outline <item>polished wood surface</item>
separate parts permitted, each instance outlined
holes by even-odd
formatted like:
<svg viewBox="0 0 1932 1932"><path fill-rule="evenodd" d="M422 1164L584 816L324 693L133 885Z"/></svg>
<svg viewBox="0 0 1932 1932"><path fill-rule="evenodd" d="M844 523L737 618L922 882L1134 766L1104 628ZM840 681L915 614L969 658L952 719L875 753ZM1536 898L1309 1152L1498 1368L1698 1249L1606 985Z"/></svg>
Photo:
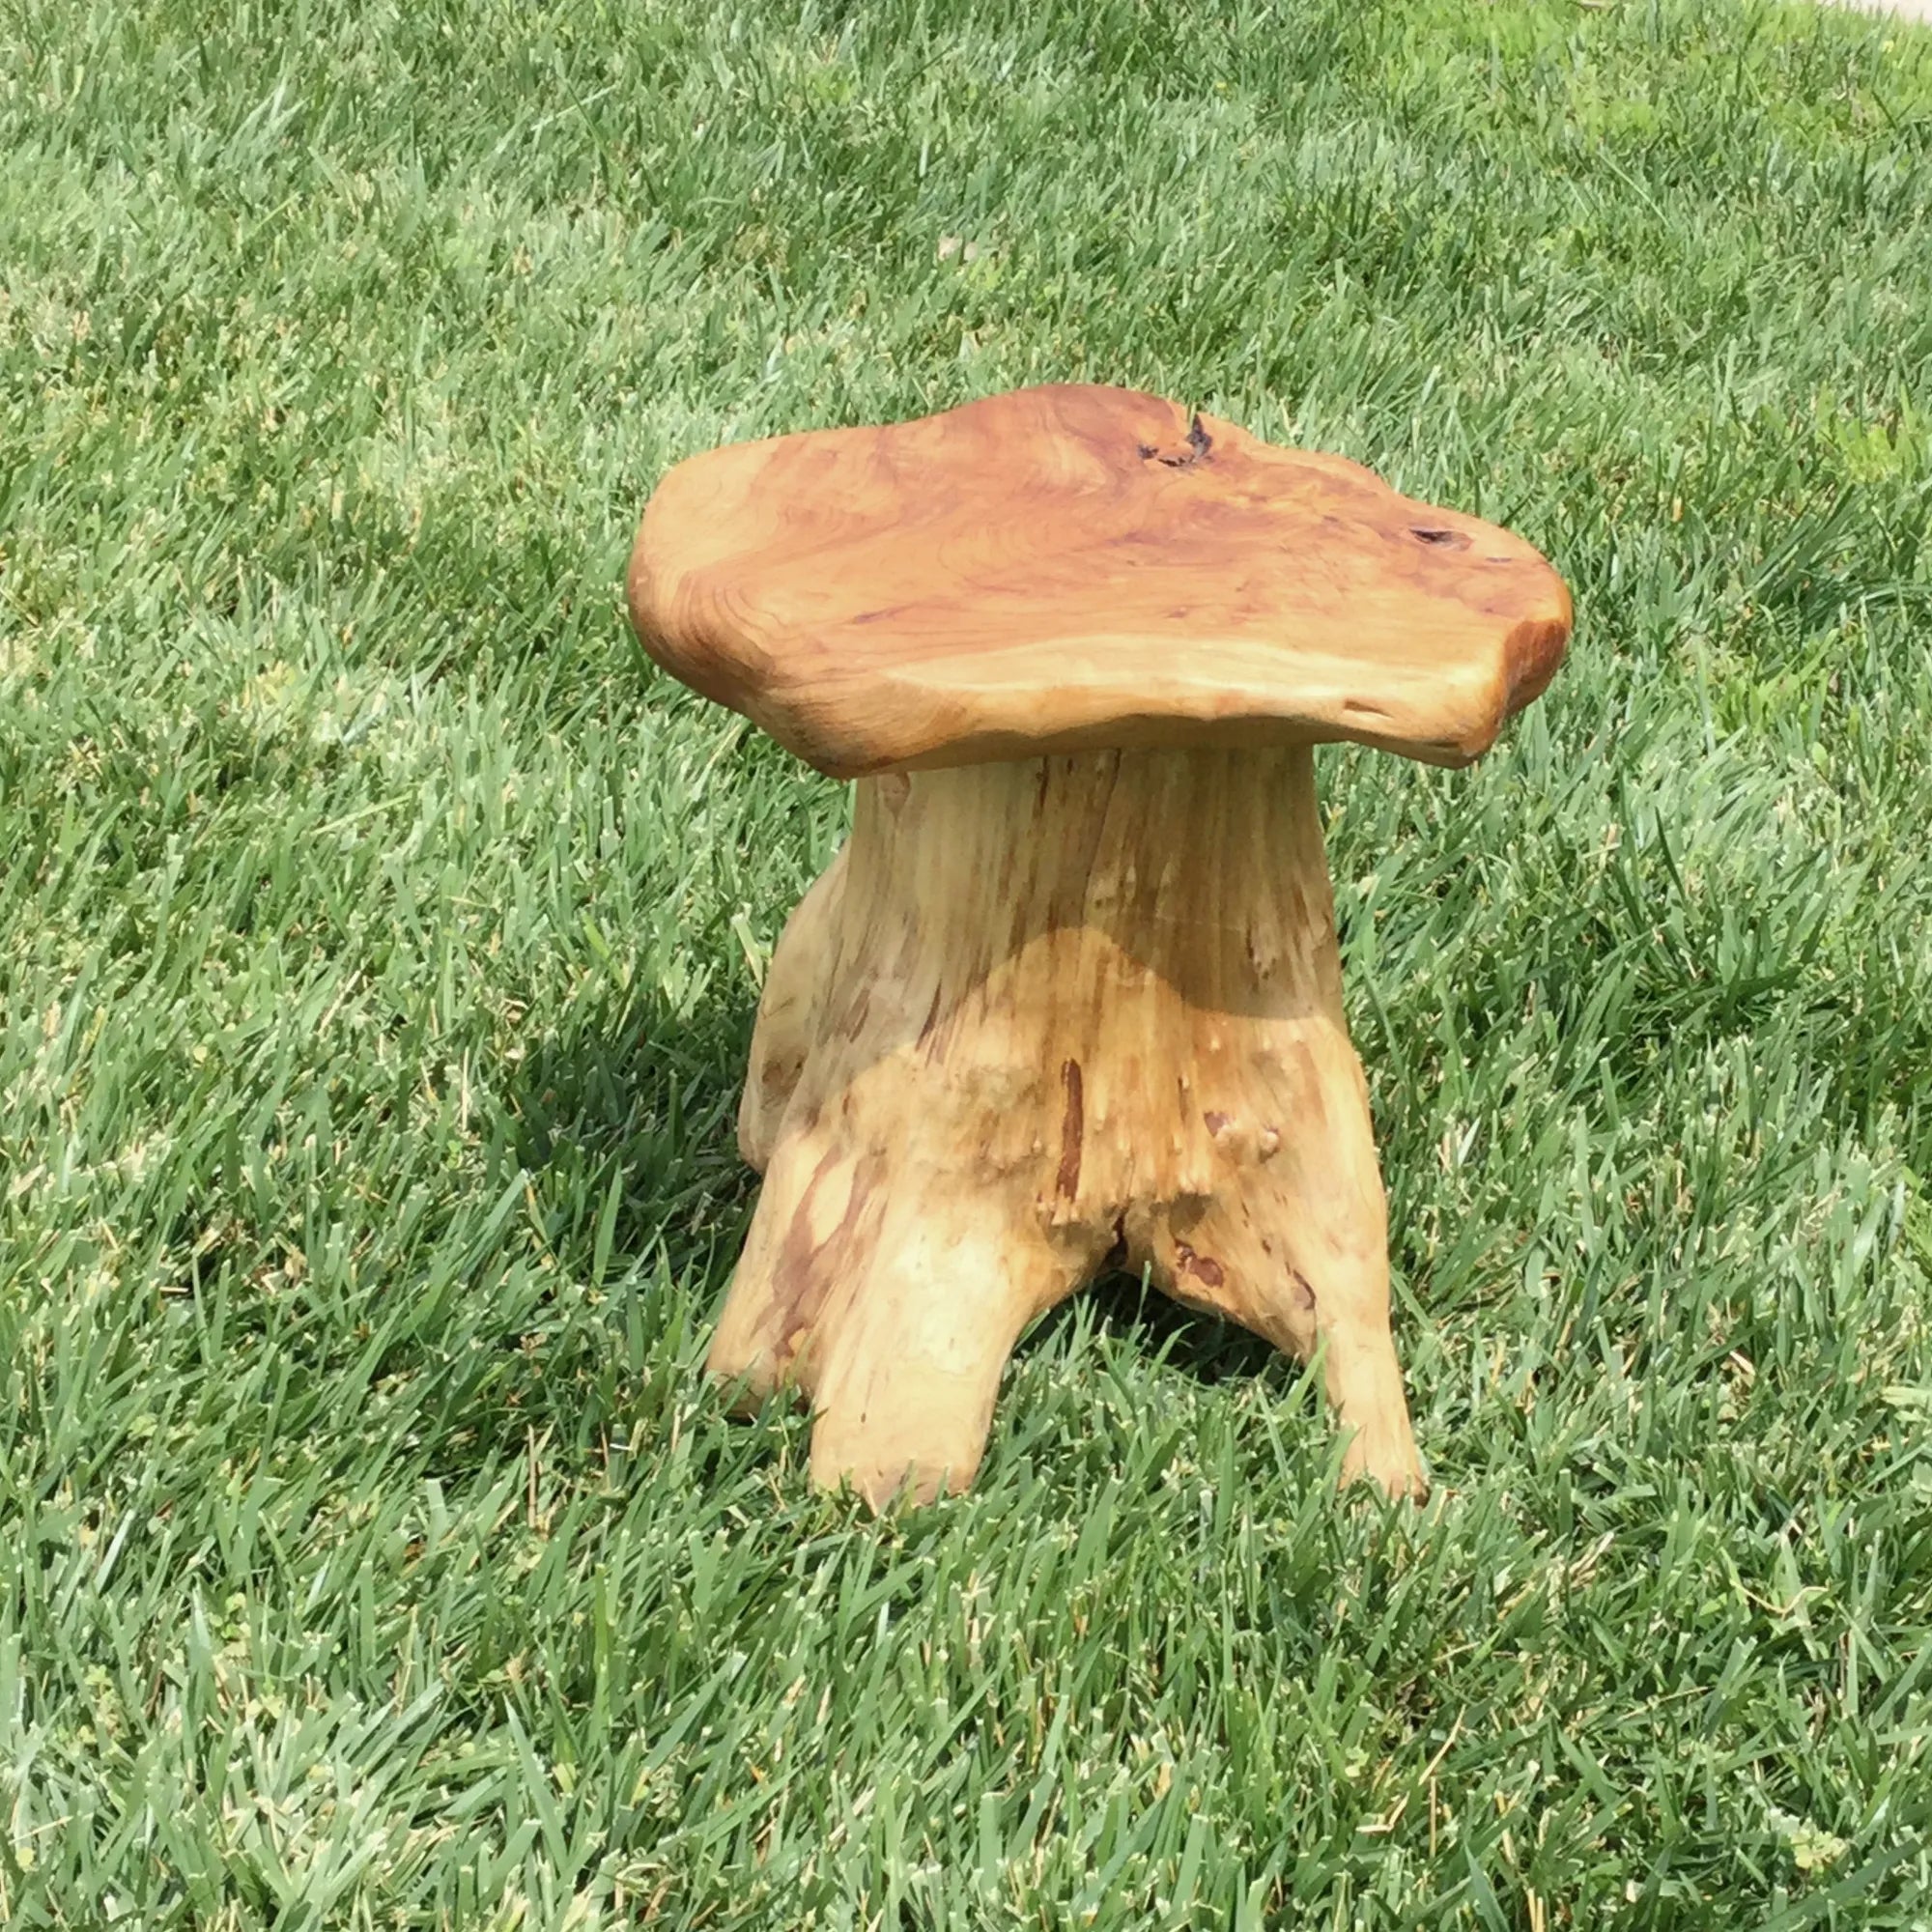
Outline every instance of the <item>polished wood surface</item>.
<svg viewBox="0 0 1932 1932"><path fill-rule="evenodd" d="M816 767L838 777L1094 749L1291 745L1345 738L1444 765L1474 758L1553 675L1570 631L1571 604L1562 581L1531 545L1496 526L1403 497L1364 468L1333 456L1269 446L1228 423L1128 389L1060 384L1009 393L903 425L817 431L730 446L690 459L668 472L645 512L629 573L631 617L651 656L685 683L743 713Z"/></svg>

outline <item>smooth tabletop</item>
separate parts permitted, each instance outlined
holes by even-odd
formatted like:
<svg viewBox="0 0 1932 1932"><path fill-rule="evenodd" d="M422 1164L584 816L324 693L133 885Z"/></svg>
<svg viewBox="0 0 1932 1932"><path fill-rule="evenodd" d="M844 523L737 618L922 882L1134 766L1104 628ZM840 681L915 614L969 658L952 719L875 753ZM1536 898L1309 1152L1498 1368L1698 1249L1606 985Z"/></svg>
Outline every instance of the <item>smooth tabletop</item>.
<svg viewBox="0 0 1932 1932"><path fill-rule="evenodd" d="M1063 384L1008 393L905 424L808 432L716 449L673 467L646 508L627 585L634 627L654 659L685 683L746 715L801 756L835 777L1116 746L1264 744L1348 739L1436 763L1463 763L1491 746L1506 717L1539 695L1556 668L1570 631L1571 600L1559 576L1530 544L1495 525L1407 499L1349 460L1264 443L1236 426L1127 389Z"/></svg>

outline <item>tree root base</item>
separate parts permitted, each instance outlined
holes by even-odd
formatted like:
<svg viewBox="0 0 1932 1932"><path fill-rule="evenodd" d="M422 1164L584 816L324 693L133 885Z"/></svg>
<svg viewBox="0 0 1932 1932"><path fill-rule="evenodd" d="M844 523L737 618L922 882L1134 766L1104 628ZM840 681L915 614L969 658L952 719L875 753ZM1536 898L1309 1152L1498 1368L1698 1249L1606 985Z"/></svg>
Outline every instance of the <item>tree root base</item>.
<svg viewBox="0 0 1932 1932"><path fill-rule="evenodd" d="M812 1402L811 1476L823 1486L852 1485L874 1505L966 1488L980 1465L1002 1369L1025 1325L1112 1264L1142 1271L1176 1299L1237 1321L1305 1361L1320 1348L1328 1398L1348 1435L1343 1473L1410 1496L1425 1491L1389 1329L1385 1212L1365 1085L1343 1017L1333 910L1308 750L1114 752L861 780L851 840L788 921L766 980L740 1117L741 1147L766 1179L707 1364L752 1402L790 1385Z"/></svg>

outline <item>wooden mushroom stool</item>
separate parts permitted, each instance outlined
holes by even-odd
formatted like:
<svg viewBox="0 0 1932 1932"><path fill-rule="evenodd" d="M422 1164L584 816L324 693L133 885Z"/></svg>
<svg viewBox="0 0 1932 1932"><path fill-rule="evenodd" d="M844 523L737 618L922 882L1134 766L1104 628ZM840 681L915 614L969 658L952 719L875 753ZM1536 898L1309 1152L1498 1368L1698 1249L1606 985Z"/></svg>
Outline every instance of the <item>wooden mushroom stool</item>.
<svg viewBox="0 0 1932 1932"><path fill-rule="evenodd" d="M785 1383L811 1397L813 1479L851 1483L873 1502L968 1485L980 1460L1003 1364L1027 1322L1110 1265L1142 1270L1177 1299L1231 1319L1305 1359L1321 1346L1327 1394L1349 1435L1343 1469L1403 1493L1424 1487L1389 1327L1385 1209L1363 1075L1349 1037L1311 746L1345 739L1445 766L1472 760L1553 675L1571 626L1566 586L1535 549L1502 528L1405 498L1350 461L1276 447L1148 394L1056 385L1000 396L904 425L812 432L719 449L674 467L646 509L628 575L630 614L644 647L673 676L746 716L824 773L858 780L851 838L784 926L762 994L738 1125L743 1154L766 1179L708 1361L755 1399Z"/></svg>

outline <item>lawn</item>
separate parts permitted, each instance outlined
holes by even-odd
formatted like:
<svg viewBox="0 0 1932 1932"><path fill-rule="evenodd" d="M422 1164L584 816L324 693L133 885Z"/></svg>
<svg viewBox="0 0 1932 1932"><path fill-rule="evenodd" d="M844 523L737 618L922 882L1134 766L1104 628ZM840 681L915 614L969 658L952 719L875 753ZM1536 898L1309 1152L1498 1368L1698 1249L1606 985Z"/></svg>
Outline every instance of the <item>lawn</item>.
<svg viewBox="0 0 1932 1932"><path fill-rule="evenodd" d="M1857 15L1680 4L1264 4L393 0L8 0L0 26L0 1915L20 1926L342 1927L1919 1927L1932 1917L1932 34ZM753 1193L730 1131L758 978L786 911L841 837L842 792L645 666L622 624L618 580L639 509L668 463L724 439L919 412L1029 381L1072 378L1146 385L1521 529L1565 570L1580 621L1557 685L1469 772L1323 753L1345 962L1390 1187L1398 1335L1435 1495L1419 1509L1332 1493L1335 1434L1294 1365L1119 1282L1044 1322L1021 1347L975 1494L882 1522L805 1483L802 1418L724 1419L698 1370Z"/></svg>

